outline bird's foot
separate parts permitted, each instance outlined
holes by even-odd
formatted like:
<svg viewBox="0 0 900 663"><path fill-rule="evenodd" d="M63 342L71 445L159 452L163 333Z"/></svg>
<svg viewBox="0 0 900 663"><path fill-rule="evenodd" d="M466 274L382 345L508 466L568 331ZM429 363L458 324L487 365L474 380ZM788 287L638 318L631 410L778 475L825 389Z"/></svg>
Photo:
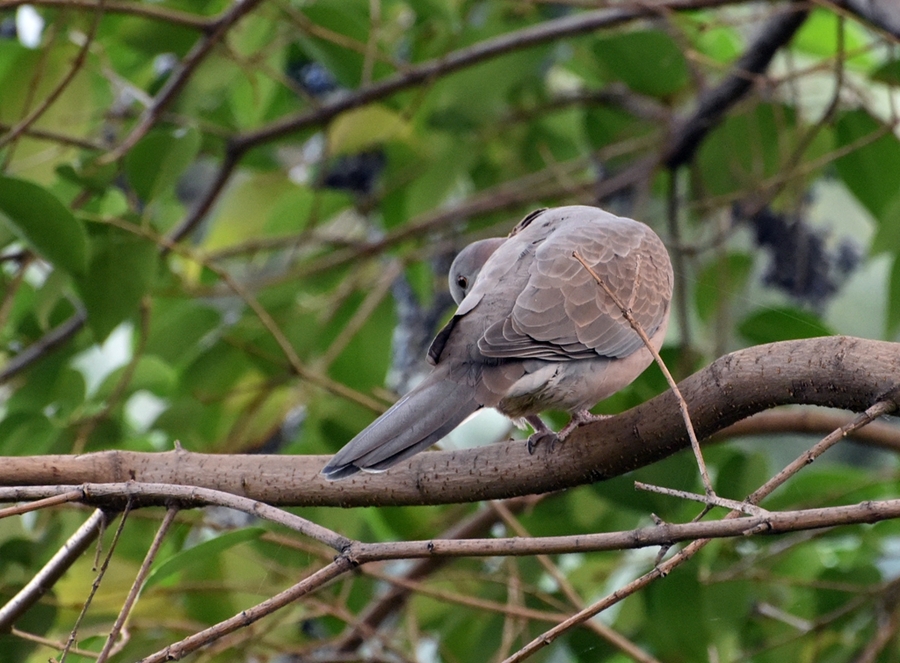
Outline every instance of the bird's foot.
<svg viewBox="0 0 900 663"><path fill-rule="evenodd" d="M527 449L529 454L532 455L538 445L542 443L549 444L550 451L552 451L560 437L553 431L536 415L531 415L524 418L534 430L533 434L527 439Z"/></svg>
<svg viewBox="0 0 900 663"><path fill-rule="evenodd" d="M613 415L598 415L590 413L588 410L579 410L574 413L568 423L559 431L558 436L559 441L563 441L567 436L577 428L585 424L603 420L610 418Z"/></svg>

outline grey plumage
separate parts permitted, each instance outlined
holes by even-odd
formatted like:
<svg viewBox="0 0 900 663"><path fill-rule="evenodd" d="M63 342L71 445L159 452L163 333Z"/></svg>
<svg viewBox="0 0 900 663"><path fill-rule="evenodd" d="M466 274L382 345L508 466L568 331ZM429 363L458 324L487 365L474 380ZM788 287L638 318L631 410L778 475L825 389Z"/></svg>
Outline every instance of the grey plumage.
<svg viewBox="0 0 900 663"><path fill-rule="evenodd" d="M450 268L450 290L460 307L429 348L429 358L435 367L430 375L336 454L321 472L329 479L343 478L360 470L380 471L430 446L481 407L494 407L514 419L524 418L536 428L536 435L556 437L535 416L546 408L574 412L573 423L588 420L587 409L632 382L653 359L618 307L573 256L576 251L627 305L657 350L661 346L668 322L673 278L668 254L660 239L644 224L587 206L571 206L533 212L516 226L508 237L475 242L462 251Z"/></svg>

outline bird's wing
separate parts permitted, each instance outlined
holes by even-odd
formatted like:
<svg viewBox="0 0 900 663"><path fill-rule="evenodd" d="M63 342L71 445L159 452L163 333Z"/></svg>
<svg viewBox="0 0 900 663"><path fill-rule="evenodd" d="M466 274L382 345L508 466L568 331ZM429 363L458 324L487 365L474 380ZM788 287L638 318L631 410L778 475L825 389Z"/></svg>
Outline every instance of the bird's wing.
<svg viewBox="0 0 900 663"><path fill-rule="evenodd" d="M520 264L494 283L480 282L491 275L494 257L486 264L472 294L484 298L477 305L488 310L499 310L491 301L506 298L513 302L507 314L487 325L476 346L484 356L498 358L535 358L553 361L593 358L599 356L618 358L627 356L644 345L617 305L574 256L576 251L630 310L648 336L652 336L665 319L671 298L673 278L670 261L662 241L644 224L609 214L595 208L574 206L552 210L529 220L525 227L518 227L502 249L515 245Z"/></svg>

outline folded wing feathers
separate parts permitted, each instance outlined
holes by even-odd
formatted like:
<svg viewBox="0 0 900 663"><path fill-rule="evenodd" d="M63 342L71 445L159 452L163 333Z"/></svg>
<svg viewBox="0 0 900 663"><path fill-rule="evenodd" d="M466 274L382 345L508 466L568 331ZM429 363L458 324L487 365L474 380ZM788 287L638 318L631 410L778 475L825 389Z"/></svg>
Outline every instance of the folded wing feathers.
<svg viewBox="0 0 900 663"><path fill-rule="evenodd" d="M603 224L589 223L562 225L535 246L535 256L522 288L508 317L488 327L478 342L478 348L485 356L501 358L541 358L551 361L563 361L601 356L624 357L639 349L644 344L615 304L572 254L577 251L626 305L632 305L632 312L648 336L652 336L663 320L671 293L671 269L664 248L658 238L643 224L610 215ZM534 224L524 232L537 230Z"/></svg>

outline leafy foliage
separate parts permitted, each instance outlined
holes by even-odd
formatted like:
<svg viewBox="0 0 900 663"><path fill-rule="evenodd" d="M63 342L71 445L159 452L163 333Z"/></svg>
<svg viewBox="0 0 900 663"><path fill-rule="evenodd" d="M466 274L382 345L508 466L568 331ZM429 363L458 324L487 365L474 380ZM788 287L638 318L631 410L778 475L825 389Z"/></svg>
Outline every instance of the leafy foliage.
<svg viewBox="0 0 900 663"><path fill-rule="evenodd" d="M693 8L671 2L657 11L601 2L595 11L560 3L321 0L272 2L203 0L62 5L39 0L0 7L0 351L5 359L0 455L19 456L109 450L244 453L322 454L335 452L389 401L384 383L401 392L423 369L426 344L448 311L444 274L453 253L473 238L504 233L535 207L583 202L642 219L666 237L678 265L679 299L664 358L683 376L691 367L748 344L849 332L892 340L900 327L900 206L897 31L845 10L817 7L762 71L735 70L789 6ZM683 567L559 639L535 661L621 661L643 651L644 660L897 660L897 521L871 526L714 542ZM655 550L553 556L460 559L409 578L395 627L367 621L365 654L372 660L501 661L567 615L653 568ZM114 660L136 660L276 594L326 563L333 554L269 525L225 519L220 512L182 512L164 540ZM542 499L494 524L493 534L562 535L627 529L696 517L697 505L632 489L634 480L698 492L694 459L680 455L629 475ZM370 564L197 655L197 660L289 660L324 655L405 569ZM896 457L856 451L800 473L764 507L827 506L890 496L896 485ZM27 634L65 645L96 575L89 554L0 637L0 661L43 661L59 652ZM95 660L155 534L159 513L150 509L131 513L68 660ZM361 540L431 539L480 512L473 506L302 510L303 516ZM83 520L82 512L60 508L0 521L0 595L18 592ZM785 435L709 448L707 457L719 493L740 501L806 446ZM722 97L695 137L696 156L676 173L665 170L667 152L730 76L753 81L749 90ZM653 369L597 410L619 412L667 388ZM36 15L45 22L36 48L23 38ZM605 12L611 18L592 30L579 26ZM112 547L113 527L104 533L103 549Z"/></svg>

